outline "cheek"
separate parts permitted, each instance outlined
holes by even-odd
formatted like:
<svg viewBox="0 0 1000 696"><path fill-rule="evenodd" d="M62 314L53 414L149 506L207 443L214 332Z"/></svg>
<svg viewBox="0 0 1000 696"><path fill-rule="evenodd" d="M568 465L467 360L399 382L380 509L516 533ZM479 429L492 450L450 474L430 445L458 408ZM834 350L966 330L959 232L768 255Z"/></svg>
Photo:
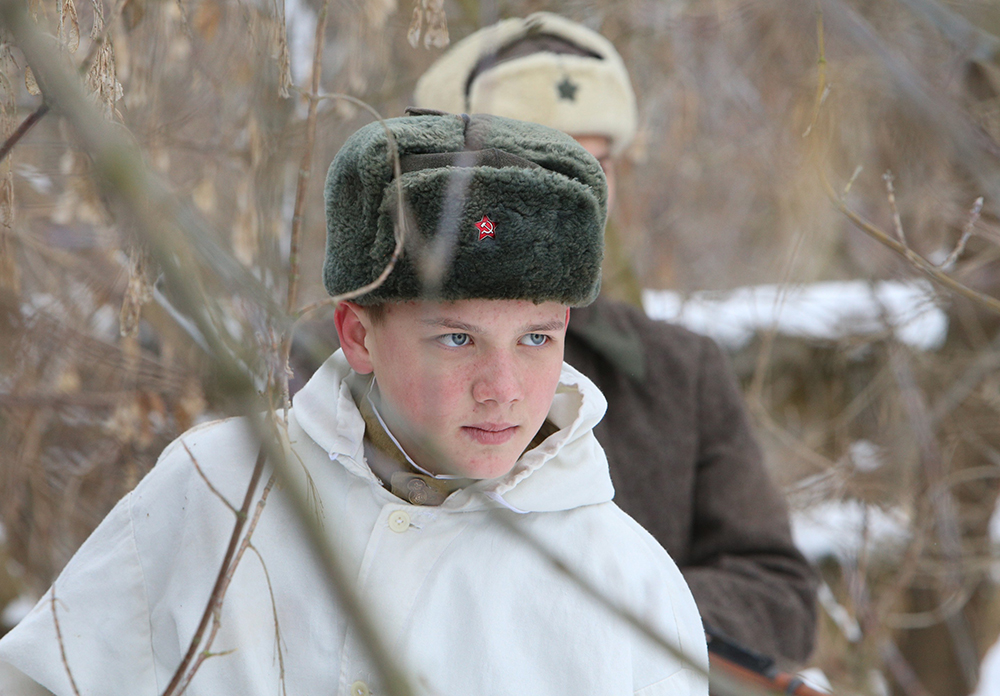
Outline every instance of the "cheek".
<svg viewBox="0 0 1000 696"><path fill-rule="evenodd" d="M459 408L467 397L466 378L461 368L448 369L445 365L430 365L416 357L397 378L383 390L383 394L389 397L400 413L406 414L412 420L413 424L423 430L432 432L444 425L446 420L455 418L460 413Z"/></svg>
<svg viewBox="0 0 1000 696"><path fill-rule="evenodd" d="M529 398L532 404L532 411L543 418L547 414L552 402L561 374L562 359L547 366L544 370L535 373L533 379L528 382Z"/></svg>

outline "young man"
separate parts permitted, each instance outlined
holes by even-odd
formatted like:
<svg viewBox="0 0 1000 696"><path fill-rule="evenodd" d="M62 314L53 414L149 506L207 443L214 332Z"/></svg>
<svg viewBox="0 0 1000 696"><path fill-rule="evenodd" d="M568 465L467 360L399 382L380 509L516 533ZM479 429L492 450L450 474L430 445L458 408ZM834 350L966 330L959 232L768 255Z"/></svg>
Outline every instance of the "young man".
<svg viewBox="0 0 1000 696"><path fill-rule="evenodd" d="M665 322L651 321L637 308L603 299L573 312L566 339L566 361L594 381L609 401L608 413L594 432L607 453L617 504L657 538L680 567L691 588L706 624L759 651L795 665L806 660L814 644L816 577L791 540L786 505L768 477L736 383L720 350L711 340ZM522 19L510 18L476 32L451 47L419 80L413 97L418 107L499 115L540 123L570 133L602 163L613 192L615 159L628 147L637 129L636 100L624 63L611 42L590 29L551 13L539 12Z"/></svg>
<svg viewBox="0 0 1000 696"><path fill-rule="evenodd" d="M592 433L607 404L591 382L561 361L569 307L588 304L598 292L606 202L606 186L599 164L569 137L544 127L498 118L440 114L389 120L403 171L397 182L383 124L374 123L350 137L331 166L327 182L328 247L324 281L334 296L376 279L393 255L399 225L397 184L404 194L405 252L382 286L336 309L337 330L343 345L295 396L288 431L290 459L311 481L317 515L392 653L421 694L621 694L705 696L707 681L586 592L524 538L533 539L617 606L644 618L652 630L703 668L707 666L703 629L693 600L677 568L654 539L615 506L604 454ZM226 548L234 517L227 503L243 496L258 449L244 419L231 419L191 430L166 450L152 472L112 512L71 561L48 595L0 644L0 692L4 694L159 694L169 682L195 631ZM332 694L362 696L387 693L352 624L328 593L313 550L300 533L279 489L273 491L253 533L252 548L235 572L219 614L220 630L187 694Z"/></svg>

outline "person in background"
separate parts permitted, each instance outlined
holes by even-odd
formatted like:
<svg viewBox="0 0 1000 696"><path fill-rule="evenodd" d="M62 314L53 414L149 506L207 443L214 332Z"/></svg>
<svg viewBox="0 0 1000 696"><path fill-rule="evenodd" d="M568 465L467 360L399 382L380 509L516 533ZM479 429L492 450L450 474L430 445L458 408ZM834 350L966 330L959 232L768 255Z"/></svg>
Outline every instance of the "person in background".
<svg viewBox="0 0 1000 696"><path fill-rule="evenodd" d="M573 309L566 338L565 359L595 382L609 402L607 415L593 430L607 453L617 504L654 535L679 566L692 591L706 627L789 665L803 664L813 648L816 619L814 573L792 542L786 505L769 478L731 370L717 345L710 339L665 322L651 320L638 308L601 298L590 307ZM615 187L615 161L631 143L637 129L637 103L624 63L612 44L598 33L558 15L541 12L522 18L507 19L476 32L451 47L416 83L415 106L459 113L485 113L537 122L569 133L599 160L607 175L611 208Z"/></svg>

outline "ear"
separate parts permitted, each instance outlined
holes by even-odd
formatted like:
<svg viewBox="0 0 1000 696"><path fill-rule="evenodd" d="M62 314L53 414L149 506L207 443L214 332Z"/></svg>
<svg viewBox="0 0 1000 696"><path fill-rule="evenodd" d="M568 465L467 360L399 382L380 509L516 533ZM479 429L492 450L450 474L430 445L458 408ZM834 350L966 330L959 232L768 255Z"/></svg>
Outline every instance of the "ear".
<svg viewBox="0 0 1000 696"><path fill-rule="evenodd" d="M341 346L348 361L352 368L360 374L370 374L373 370L373 365L365 340L372 329L369 319L360 306L351 302L343 301L337 307L334 314L335 324Z"/></svg>

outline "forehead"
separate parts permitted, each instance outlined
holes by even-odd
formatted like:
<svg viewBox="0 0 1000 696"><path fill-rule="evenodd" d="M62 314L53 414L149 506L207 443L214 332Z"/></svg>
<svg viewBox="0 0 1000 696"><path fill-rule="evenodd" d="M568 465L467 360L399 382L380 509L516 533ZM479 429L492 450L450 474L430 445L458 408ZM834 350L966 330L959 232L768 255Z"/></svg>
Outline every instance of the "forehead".
<svg viewBox="0 0 1000 696"><path fill-rule="evenodd" d="M564 324L567 306L554 302L535 303L528 300L503 300L469 299L449 302L414 301L388 304L386 314L389 324L401 327L452 327L463 326L488 331L529 329L541 325Z"/></svg>

